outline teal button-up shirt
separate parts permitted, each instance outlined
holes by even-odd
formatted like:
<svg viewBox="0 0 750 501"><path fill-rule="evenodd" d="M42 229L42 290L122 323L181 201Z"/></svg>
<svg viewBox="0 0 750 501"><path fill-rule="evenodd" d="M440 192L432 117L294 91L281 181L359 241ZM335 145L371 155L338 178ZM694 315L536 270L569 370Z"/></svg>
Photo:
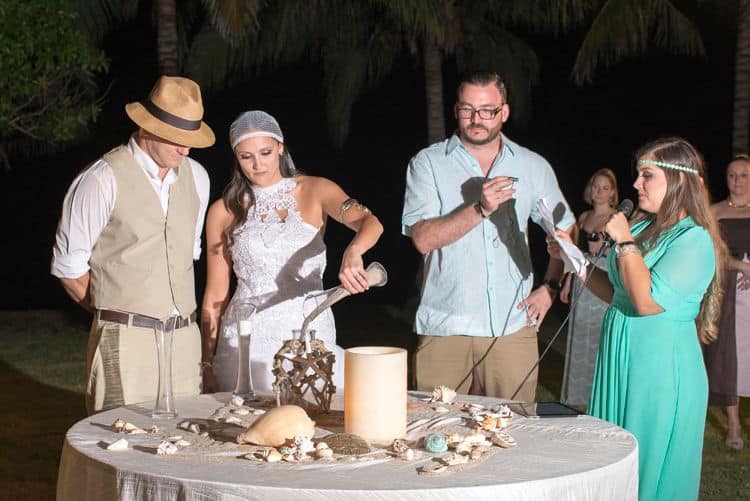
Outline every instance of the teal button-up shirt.
<svg viewBox="0 0 750 501"><path fill-rule="evenodd" d="M558 229L566 229L574 224L575 219L559 188L556 177L549 163L541 156L503 136L503 145L489 172L489 176L517 176L514 198L505 203L492 215L455 242L424 255L424 275L420 304L416 315L415 330L420 335L445 335L499 336L516 332L526 325L526 313L515 307L532 291L533 277L527 239L528 219L540 223L540 216L536 208L537 201L543 197L554 214ZM455 135L420 151L410 162L407 171L405 202L402 219L402 233L410 237L410 227L421 220L444 216L479 200L484 177L478 163Z"/></svg>

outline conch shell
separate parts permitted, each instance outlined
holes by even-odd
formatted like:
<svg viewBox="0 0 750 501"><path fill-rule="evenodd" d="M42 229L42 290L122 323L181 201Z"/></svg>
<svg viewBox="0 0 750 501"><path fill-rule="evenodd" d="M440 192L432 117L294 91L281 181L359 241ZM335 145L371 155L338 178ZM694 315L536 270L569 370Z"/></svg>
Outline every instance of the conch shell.
<svg viewBox="0 0 750 501"><path fill-rule="evenodd" d="M279 447L298 436L312 437L315 432L315 424L301 407L293 405L283 405L270 410L259 418L242 433L237 436L236 441L240 444L246 443L274 447Z"/></svg>

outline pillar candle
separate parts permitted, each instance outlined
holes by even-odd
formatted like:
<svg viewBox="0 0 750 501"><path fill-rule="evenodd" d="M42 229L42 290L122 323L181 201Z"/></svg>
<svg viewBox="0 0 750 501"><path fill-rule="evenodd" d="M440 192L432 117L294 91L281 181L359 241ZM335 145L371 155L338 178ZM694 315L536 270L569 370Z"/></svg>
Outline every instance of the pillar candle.
<svg viewBox="0 0 750 501"><path fill-rule="evenodd" d="M367 346L347 349L345 353L344 373L345 377L344 392L345 431L362 437L370 441L380 443L390 443L393 439L404 437L406 433L407 411L407 353L404 349L391 347Z"/></svg>

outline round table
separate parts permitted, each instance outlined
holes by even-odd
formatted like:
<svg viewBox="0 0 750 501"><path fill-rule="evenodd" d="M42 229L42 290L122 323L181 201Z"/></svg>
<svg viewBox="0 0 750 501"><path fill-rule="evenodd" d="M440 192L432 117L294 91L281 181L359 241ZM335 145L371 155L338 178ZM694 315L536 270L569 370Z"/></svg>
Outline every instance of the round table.
<svg viewBox="0 0 750 501"><path fill-rule="evenodd" d="M122 407L95 414L78 422L68 430L63 448L57 486L57 501L122 499L155 500L234 500L243 499L284 500L298 499L387 500L485 499L506 500L638 500L638 472L637 441L628 431L592 417L528 419L518 417L508 430L519 444L516 448L500 450L472 468L445 476L419 475L416 468L430 461L429 456L419 461L394 460L345 463L261 463L235 457L161 456L153 454L159 438L148 435L124 435L115 433L110 425L119 417L147 430L153 423L149 404ZM178 419L158 423L174 430L181 420L205 419L230 400L229 393L175 399ZM126 451L108 451L105 445L124 437L131 443ZM459 396L460 400L492 405L500 400L484 397ZM425 394L413 393L411 399Z"/></svg>

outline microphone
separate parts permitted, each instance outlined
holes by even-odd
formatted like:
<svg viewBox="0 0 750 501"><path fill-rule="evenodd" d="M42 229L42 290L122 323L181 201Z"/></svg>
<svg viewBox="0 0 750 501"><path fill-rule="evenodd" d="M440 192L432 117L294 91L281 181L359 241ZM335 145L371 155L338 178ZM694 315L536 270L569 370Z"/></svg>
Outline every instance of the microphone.
<svg viewBox="0 0 750 501"><path fill-rule="evenodd" d="M634 207L633 202L629 199L625 199L621 201L616 210L624 215L626 219L629 219L633 211ZM605 238L602 246L596 256L601 256L608 249L614 244L614 242L610 235L607 234Z"/></svg>

